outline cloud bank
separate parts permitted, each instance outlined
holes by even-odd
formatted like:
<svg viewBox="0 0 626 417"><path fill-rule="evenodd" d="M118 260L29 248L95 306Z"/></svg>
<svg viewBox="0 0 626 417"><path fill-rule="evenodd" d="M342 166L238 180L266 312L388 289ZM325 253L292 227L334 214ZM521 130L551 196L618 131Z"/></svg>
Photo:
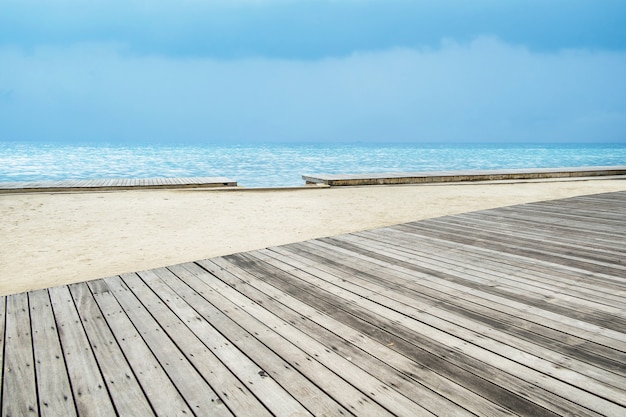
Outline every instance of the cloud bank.
<svg viewBox="0 0 626 417"><path fill-rule="evenodd" d="M455 0L239 0L235 1L37 0L28 3L6 0L0 6L0 140L20 141L247 142L335 141L452 142L622 142L626 141L626 30L621 23L626 15L626 3L620 0L584 0L522 1L478 0L471 2Z"/></svg>
<svg viewBox="0 0 626 417"><path fill-rule="evenodd" d="M53 47L39 48L30 53L7 47L0 49L0 107L4 120L0 129L2 137L9 140L164 141L423 141L621 141L626 130L626 83L617 82L626 72L626 53L568 50L555 53L538 53L491 38L480 38L465 44L447 40L437 49L397 48L379 52L356 53L346 57L309 61L266 59L217 60L208 58L179 58L129 55L123 46L83 44L65 48Z"/></svg>
<svg viewBox="0 0 626 417"><path fill-rule="evenodd" d="M316 59L345 56L355 52L387 50L393 48L437 47L444 37L467 43L480 36L495 36L507 43L524 45L533 50L546 51L575 48L616 50L626 48L626 40L622 23L626 15L626 2L619 0L508 0L339 0L252 0L224 1L184 0L180 1L106 0L4 0L0 6L0 43L32 48L42 44L69 45L76 43L124 43L132 53L141 54L225 59L249 57L264 57L282 59Z"/></svg>

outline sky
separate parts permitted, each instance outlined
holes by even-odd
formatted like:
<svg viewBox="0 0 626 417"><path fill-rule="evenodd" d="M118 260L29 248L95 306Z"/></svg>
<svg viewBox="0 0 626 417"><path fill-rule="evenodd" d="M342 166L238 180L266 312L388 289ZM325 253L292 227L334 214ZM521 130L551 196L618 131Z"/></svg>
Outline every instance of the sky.
<svg viewBox="0 0 626 417"><path fill-rule="evenodd" d="M135 143L361 142L452 143L478 142L489 143L626 143L626 7L626 0L228 0L0 0L0 141L34 142Z"/></svg>

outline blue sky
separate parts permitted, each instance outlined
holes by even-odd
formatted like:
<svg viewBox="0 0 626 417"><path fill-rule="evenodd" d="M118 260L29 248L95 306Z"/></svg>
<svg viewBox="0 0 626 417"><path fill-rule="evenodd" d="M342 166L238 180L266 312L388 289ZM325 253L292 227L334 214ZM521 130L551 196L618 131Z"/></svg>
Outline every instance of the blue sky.
<svg viewBox="0 0 626 417"><path fill-rule="evenodd" d="M210 0L148 1L122 0L2 0L0 7L0 140L67 142L405 142L626 142L626 2L619 0L470 0Z"/></svg>

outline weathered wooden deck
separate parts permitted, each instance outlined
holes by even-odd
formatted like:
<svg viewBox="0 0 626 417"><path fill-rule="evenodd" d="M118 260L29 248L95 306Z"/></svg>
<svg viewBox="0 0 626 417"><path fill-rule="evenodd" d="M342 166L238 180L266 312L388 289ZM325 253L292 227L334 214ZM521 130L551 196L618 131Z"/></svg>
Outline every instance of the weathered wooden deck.
<svg viewBox="0 0 626 417"><path fill-rule="evenodd" d="M387 185L392 184L413 184L436 183L478 181L511 180L532 180L556 178L571 178L609 176L626 176L626 166L594 166L592 167L550 168L491 170L466 170L444 171L412 172L365 173L359 174L305 174L301 177L308 184L323 184L331 186Z"/></svg>
<svg viewBox="0 0 626 417"><path fill-rule="evenodd" d="M502 208L429 220L273 248L0 298L1 395L2 416L172 415L299 416L311 415L402 416L437 415L626 416L626 192L619 192Z"/></svg>
<svg viewBox="0 0 626 417"><path fill-rule="evenodd" d="M237 182L229 178L223 177L184 177L179 178L129 178L107 179L76 180L43 181L21 182L0 182L0 193L17 192L57 192L95 190L99 191L114 190L147 189L188 188L237 186Z"/></svg>

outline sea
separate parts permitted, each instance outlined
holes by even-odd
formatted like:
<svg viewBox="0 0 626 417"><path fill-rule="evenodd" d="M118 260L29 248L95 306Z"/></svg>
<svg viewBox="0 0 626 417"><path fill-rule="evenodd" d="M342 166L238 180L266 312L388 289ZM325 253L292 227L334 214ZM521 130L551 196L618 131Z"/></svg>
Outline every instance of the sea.
<svg viewBox="0 0 626 417"><path fill-rule="evenodd" d="M546 168L626 165L626 143L608 144L390 144L344 144L338 143L304 144L65 144L0 142L0 182L112 178L200 177L224 176L237 181L239 185L247 187L287 187L304 185L302 174L347 174L368 173L531 168Z"/></svg>

